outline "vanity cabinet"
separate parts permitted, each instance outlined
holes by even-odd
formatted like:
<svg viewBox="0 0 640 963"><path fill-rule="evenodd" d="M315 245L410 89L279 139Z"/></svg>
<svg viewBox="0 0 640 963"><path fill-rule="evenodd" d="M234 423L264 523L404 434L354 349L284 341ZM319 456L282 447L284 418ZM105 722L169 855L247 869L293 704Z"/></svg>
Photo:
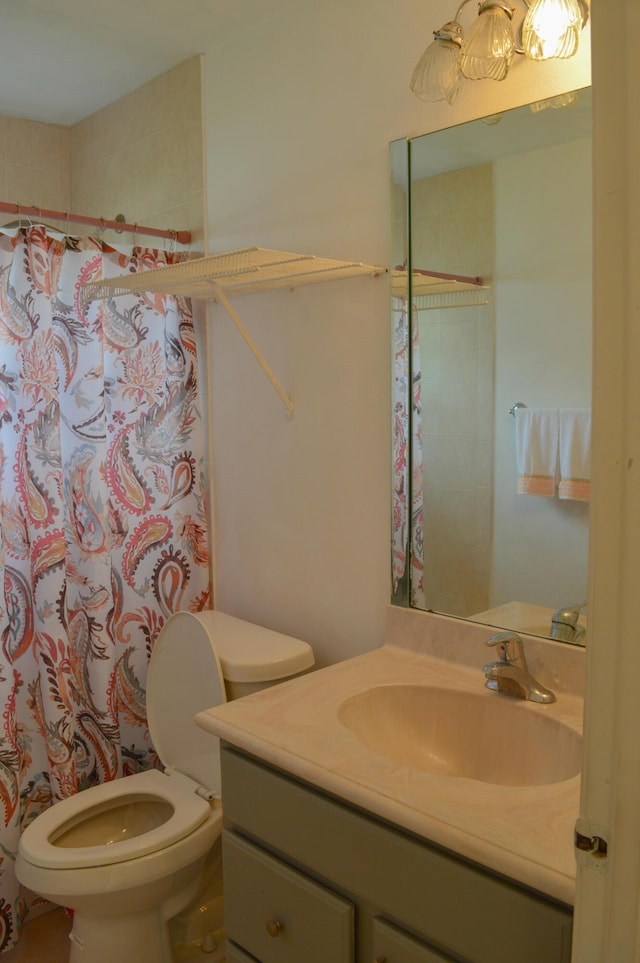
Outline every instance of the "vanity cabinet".
<svg viewBox="0 0 640 963"><path fill-rule="evenodd" d="M264 763L231 746L222 745L222 766L225 824L223 839L223 861L228 961L271 963L542 963L570 963L572 909L488 871Z"/></svg>

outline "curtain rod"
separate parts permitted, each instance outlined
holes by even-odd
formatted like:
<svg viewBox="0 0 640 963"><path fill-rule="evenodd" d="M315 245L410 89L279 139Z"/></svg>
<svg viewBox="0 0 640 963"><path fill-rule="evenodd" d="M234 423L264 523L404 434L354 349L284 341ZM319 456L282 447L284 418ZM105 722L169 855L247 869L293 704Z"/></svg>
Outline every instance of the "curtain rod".
<svg viewBox="0 0 640 963"><path fill-rule="evenodd" d="M43 209L14 203L0 202L0 212L19 216L42 218L78 223L105 229L111 229L121 232L128 232L164 238L183 244L188 244L191 240L191 233L187 231L178 231L148 227L117 220L109 220L81 215L60 211Z"/></svg>

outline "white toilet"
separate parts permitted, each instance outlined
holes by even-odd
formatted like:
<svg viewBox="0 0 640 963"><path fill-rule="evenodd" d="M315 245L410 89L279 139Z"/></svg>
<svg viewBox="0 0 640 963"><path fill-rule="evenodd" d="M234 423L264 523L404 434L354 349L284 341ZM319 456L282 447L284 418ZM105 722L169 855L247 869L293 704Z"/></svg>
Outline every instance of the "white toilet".
<svg viewBox="0 0 640 963"><path fill-rule="evenodd" d="M147 678L147 715L153 744L166 769L131 775L84 791L57 803L37 817L21 836L15 873L22 884L41 896L74 910L69 963L172 963L168 921L194 902L203 888L206 865L221 832L219 740L196 727L193 716L203 710L309 670L315 662L309 644L215 611L196 613L177 612L167 622L156 640ZM201 957L213 961L220 958L217 953Z"/></svg>

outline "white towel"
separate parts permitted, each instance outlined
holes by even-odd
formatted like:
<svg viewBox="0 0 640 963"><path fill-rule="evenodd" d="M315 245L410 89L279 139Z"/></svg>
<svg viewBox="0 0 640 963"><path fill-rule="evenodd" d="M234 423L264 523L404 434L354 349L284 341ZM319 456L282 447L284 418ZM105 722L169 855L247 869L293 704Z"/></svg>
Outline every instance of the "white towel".
<svg viewBox="0 0 640 963"><path fill-rule="evenodd" d="M519 408L516 412L516 461L518 477L517 488L518 493L541 495L552 497L556 496L557 480L559 426L558 409Z"/></svg>
<svg viewBox="0 0 640 963"><path fill-rule="evenodd" d="M559 409L559 475L558 496L562 499L572 499L582 501L590 501L590 461L591 409Z"/></svg>

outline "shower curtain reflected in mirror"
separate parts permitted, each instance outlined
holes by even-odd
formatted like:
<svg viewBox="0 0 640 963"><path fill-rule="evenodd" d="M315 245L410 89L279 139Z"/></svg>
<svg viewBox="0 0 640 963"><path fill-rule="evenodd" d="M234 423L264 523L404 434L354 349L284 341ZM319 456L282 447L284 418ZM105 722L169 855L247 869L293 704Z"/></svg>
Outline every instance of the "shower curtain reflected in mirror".
<svg viewBox="0 0 640 963"><path fill-rule="evenodd" d="M424 561L423 528L423 471L421 375L419 325L414 321L409 332L409 316L406 297L392 297L392 309L394 342L393 346L392 399L393 418L392 431L393 456L392 503L392 598L415 607L425 608L423 579ZM411 431L411 446L408 442Z"/></svg>
<svg viewBox="0 0 640 963"><path fill-rule="evenodd" d="M0 691L4 708L0 738L0 785L5 821L0 837L0 949L13 945L26 907L12 869L21 829L50 804L87 787L158 764L145 721L145 686L148 661L157 633L171 613L179 609L199 610L210 605L210 575L194 326L188 301L170 296L141 294L81 305L82 283L170 263L179 255L137 247L124 254L93 238L64 237L37 227L0 234L0 570L4 590L0 598Z"/></svg>

